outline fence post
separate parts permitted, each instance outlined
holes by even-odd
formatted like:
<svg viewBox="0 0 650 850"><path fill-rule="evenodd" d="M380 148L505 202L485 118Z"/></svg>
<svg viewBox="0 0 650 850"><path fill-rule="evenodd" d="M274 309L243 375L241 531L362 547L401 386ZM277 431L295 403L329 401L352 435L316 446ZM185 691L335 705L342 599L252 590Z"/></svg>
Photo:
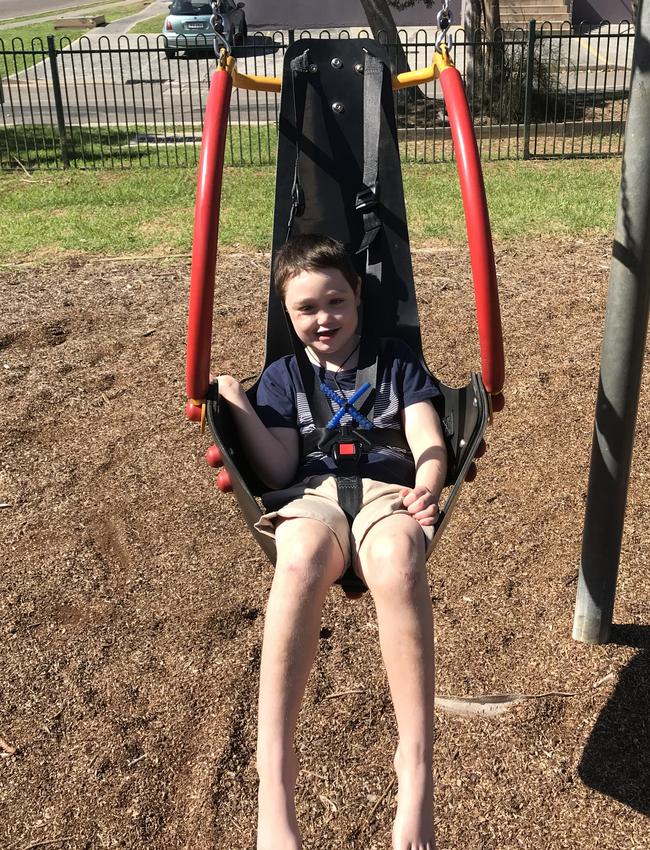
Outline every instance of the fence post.
<svg viewBox="0 0 650 850"><path fill-rule="evenodd" d="M67 139L60 83L56 58L57 55L53 35L47 35L47 41L48 53L49 57L56 113L60 142L62 159L64 168L69 168L69 161Z"/></svg>
<svg viewBox="0 0 650 850"><path fill-rule="evenodd" d="M524 144L523 157L527 161L530 157L530 138L531 108L534 67L534 49L536 34L536 23L535 19L530 19L528 27L528 44L526 68L526 81L524 111Z"/></svg>
<svg viewBox="0 0 650 850"><path fill-rule="evenodd" d="M293 45L293 44L295 40L295 29L289 29L288 32L288 42L289 46Z"/></svg>

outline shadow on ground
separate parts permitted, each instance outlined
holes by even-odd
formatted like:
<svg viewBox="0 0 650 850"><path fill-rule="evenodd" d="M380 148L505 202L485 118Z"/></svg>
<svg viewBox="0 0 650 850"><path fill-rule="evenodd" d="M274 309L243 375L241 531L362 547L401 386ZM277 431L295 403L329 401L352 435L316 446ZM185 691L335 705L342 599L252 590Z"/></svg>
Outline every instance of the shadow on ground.
<svg viewBox="0 0 650 850"><path fill-rule="evenodd" d="M591 788L617 800L650 817L650 716L648 709L650 692L650 627L619 626L612 634L612 642L643 647L621 674L613 695L601 713L586 745L578 770L581 779Z"/></svg>

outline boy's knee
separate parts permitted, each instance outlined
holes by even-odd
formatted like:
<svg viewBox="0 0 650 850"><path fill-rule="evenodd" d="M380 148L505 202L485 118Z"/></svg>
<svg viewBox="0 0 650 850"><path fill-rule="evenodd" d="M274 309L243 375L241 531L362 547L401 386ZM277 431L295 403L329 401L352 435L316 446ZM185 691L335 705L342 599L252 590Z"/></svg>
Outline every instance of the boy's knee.
<svg viewBox="0 0 650 850"><path fill-rule="evenodd" d="M411 533L391 533L388 529L384 532L376 531L365 543L361 553L361 561L366 582L370 589L404 590L414 586L421 580L425 564L422 534L418 535Z"/></svg>
<svg viewBox="0 0 650 850"><path fill-rule="evenodd" d="M303 584L317 584L325 581L330 584L337 579L343 570L343 555L332 531L320 522L305 520L289 520L282 523L276 534L277 554L275 570Z"/></svg>

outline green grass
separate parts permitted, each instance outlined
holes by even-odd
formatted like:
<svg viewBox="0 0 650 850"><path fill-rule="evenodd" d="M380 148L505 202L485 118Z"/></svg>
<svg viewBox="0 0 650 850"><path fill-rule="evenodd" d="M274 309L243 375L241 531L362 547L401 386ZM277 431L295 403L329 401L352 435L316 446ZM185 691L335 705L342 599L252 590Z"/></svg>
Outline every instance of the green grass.
<svg viewBox="0 0 650 850"><path fill-rule="evenodd" d="M528 162L516 161L484 163L483 169L492 229L496 238L507 239L554 234L563 235L611 231L614 224L621 165L620 158L597 160L584 159ZM455 166L446 163L432 166L408 165L403 167L405 190L412 239L422 241L439 238L454 242L465 230L461 201Z"/></svg>
<svg viewBox="0 0 650 850"><path fill-rule="evenodd" d="M86 168L107 167L129 168L139 166L197 166L200 154L200 129L186 125L184 134L181 127L167 128L156 122L145 125L123 125L119 128L67 127L66 134L68 162L73 167ZM58 130L55 126L15 127L0 127L0 170L58 169L62 167L62 146ZM274 125L255 127L233 125L229 132L226 145L225 165L272 164L277 144L277 132Z"/></svg>
<svg viewBox="0 0 650 850"><path fill-rule="evenodd" d="M104 255L182 253L191 251L194 199L196 191L196 171L189 169L139 169L124 173L108 171L38 174L26 182L25 174L0 177L0 260L53 256L62 251L78 251ZM260 249L269 243L272 216L274 175L272 169L227 169L224 183L220 232L222 244Z"/></svg>
<svg viewBox="0 0 650 850"><path fill-rule="evenodd" d="M101 0L95 0L95 2L78 5L73 5L69 7L58 8L55 10L39 14L35 13L29 15L8 19L0 18L0 25L21 23L25 21L30 21L45 16L45 17L55 19L62 15L70 15L75 12L84 12L88 10L94 10L101 6L106 5L117 6L124 3L126 0L104 0L103 4Z"/></svg>
<svg viewBox="0 0 650 850"><path fill-rule="evenodd" d="M47 36L54 34L57 47L61 45L65 47L70 43L77 40L91 29L53 29L53 21L44 21L36 24L31 23L5 30L0 30L0 44L4 44L4 49L25 50L24 54L16 59L11 55L5 55L4 59L0 59L0 78L9 76L30 67L34 64L43 60L43 53L47 51ZM94 10L96 14L103 14L107 23L118 20L144 8L148 4L143 0L138 0L127 5L116 6L98 7Z"/></svg>
<svg viewBox="0 0 650 850"><path fill-rule="evenodd" d="M0 176L0 261L53 259L63 251L114 256L189 253L191 249L196 181L196 169L138 169L124 172L102 171L37 172L30 180L24 173ZM485 177L494 237L501 240L613 231L621 160L582 161L539 163L514 162L485 164ZM465 243L465 230L454 164L405 166L404 170L405 192L413 247L425 245L434 240L456 245ZM268 249L271 237L275 172L273 168L235 168L225 170L220 229L220 245L251 249Z"/></svg>
<svg viewBox="0 0 650 850"><path fill-rule="evenodd" d="M163 25L167 15L163 14L158 16L140 21L133 25L133 27L128 31L133 34L142 33L148 34L153 33L158 34L162 32Z"/></svg>

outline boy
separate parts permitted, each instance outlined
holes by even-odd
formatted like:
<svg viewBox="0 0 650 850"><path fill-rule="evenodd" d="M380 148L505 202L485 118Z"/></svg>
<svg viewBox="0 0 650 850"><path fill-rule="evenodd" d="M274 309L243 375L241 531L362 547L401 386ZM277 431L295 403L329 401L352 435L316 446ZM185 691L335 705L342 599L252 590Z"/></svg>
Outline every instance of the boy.
<svg viewBox="0 0 650 850"><path fill-rule="evenodd" d="M381 340L379 348L374 426L404 430L411 453L386 447L368 449L358 468L363 481L363 503L351 527L338 503L333 459L318 450L300 458L299 436L314 429L294 356L280 359L263 372L254 409L238 382L228 375L218 377L220 395L229 403L249 459L260 477L273 491L263 498L270 511L260 520L259 529L276 537L277 561L266 613L260 675L257 756L259 795L257 850L299 850L301 844L293 795L299 767L294 748L294 733L308 675L317 650L322 606L330 585L340 578L350 563L369 588L377 610L379 637L398 725L399 741L394 761L399 790L397 812L392 833L393 850L434 850L432 757L434 704L434 660L432 611L425 566L438 514L438 501L446 476L446 453L440 421L430 400L438 392L409 347L397 340ZM361 283L340 242L315 234L296 237L277 252L273 277L296 333L317 373L317 386L322 380L348 399L353 393L359 345L357 330Z"/></svg>

